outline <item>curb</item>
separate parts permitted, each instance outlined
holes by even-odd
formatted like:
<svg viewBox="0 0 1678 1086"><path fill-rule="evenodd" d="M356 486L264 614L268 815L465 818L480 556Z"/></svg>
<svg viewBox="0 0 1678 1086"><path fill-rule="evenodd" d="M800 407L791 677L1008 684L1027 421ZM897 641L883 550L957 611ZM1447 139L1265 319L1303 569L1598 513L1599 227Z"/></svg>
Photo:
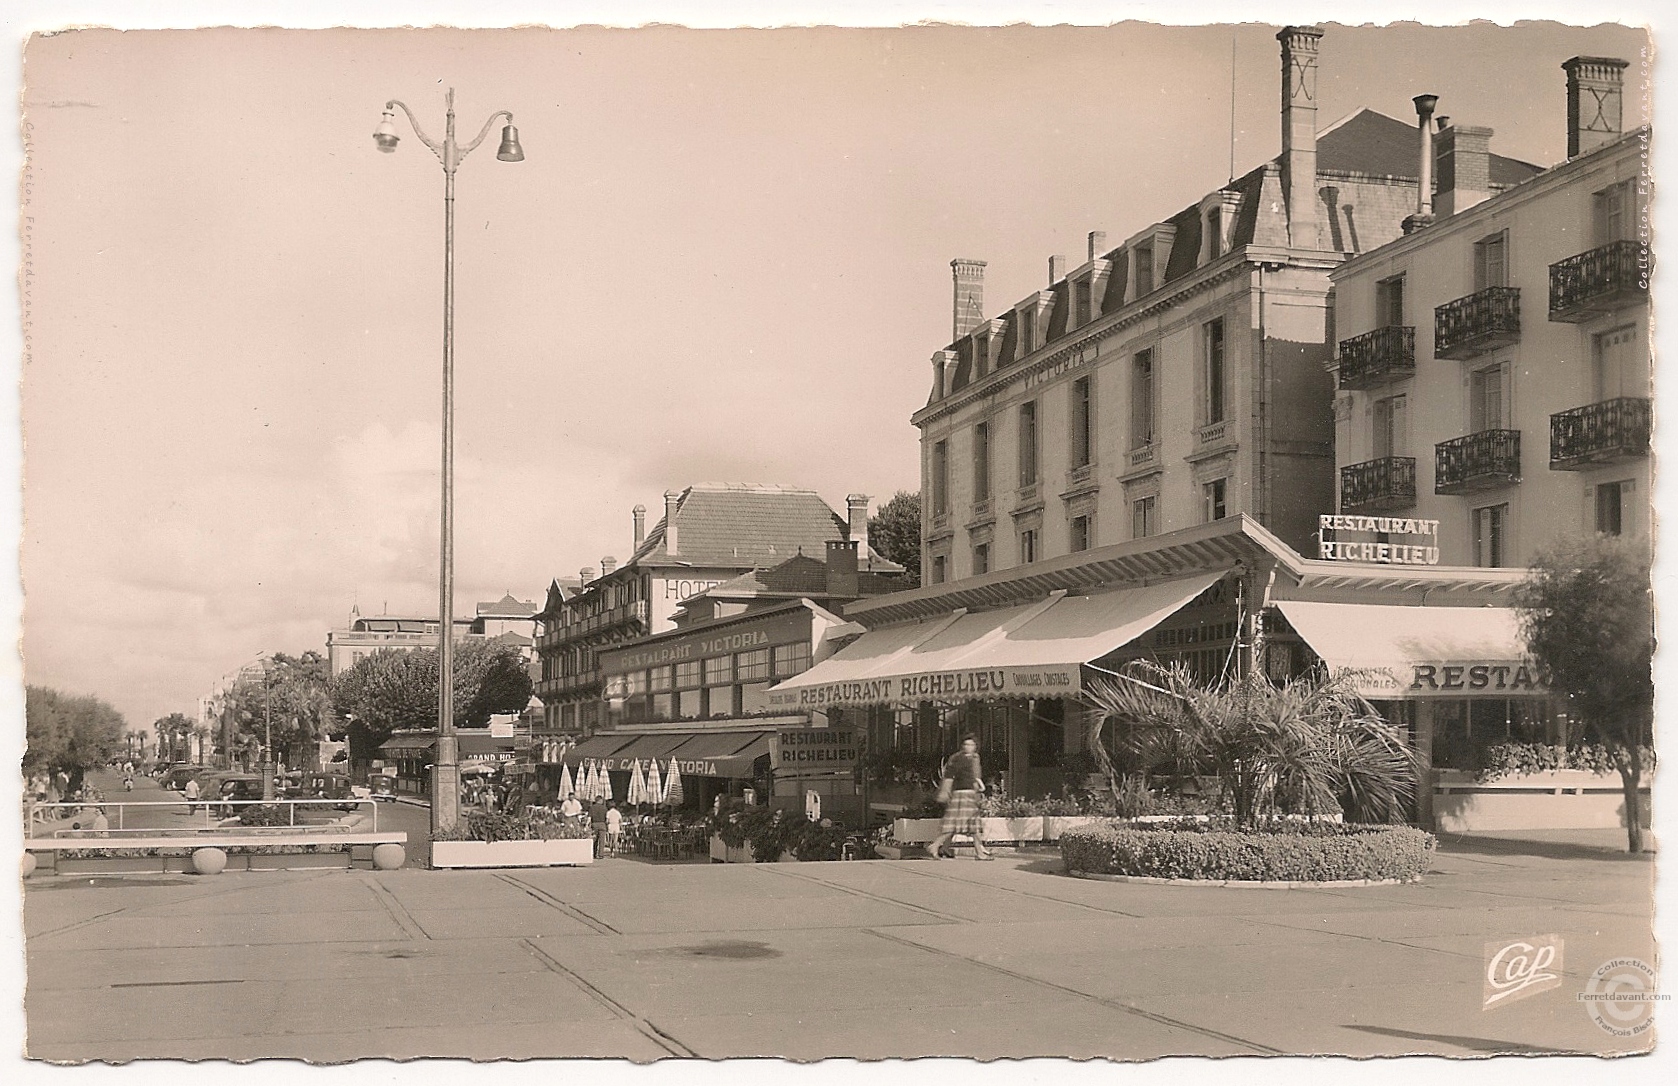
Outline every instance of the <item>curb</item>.
<svg viewBox="0 0 1678 1086"><path fill-rule="evenodd" d="M1367 887L1401 885L1420 882L1421 878L1411 879L1296 881L1219 880L1185 879L1085 872L1068 869L1067 874L1073 877L1099 881L1182 887L1182 886L1280 890Z"/></svg>

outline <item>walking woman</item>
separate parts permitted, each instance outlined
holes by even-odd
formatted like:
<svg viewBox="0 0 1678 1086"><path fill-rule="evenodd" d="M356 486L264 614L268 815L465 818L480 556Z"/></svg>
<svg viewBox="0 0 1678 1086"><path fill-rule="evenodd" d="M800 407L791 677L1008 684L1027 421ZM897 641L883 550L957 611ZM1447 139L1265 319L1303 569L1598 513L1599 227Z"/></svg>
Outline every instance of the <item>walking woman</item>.
<svg viewBox="0 0 1678 1086"><path fill-rule="evenodd" d="M927 847L932 859L942 859L941 849L957 834L970 835L973 841L976 861L994 859L982 842L982 822L977 799L984 789L976 737L970 734L963 737L960 750L947 760L943 768L940 795L948 794L939 834Z"/></svg>

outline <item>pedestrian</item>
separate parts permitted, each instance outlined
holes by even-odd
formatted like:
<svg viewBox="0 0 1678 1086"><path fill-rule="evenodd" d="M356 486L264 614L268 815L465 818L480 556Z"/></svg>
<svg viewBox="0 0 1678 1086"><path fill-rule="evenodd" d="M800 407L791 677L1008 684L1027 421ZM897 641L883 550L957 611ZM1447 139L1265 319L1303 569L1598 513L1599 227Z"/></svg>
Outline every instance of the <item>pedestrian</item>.
<svg viewBox="0 0 1678 1086"><path fill-rule="evenodd" d="M623 814L614 802L608 804L606 815L607 842L611 850L615 855L620 846L622 834Z"/></svg>
<svg viewBox="0 0 1678 1086"><path fill-rule="evenodd" d="M183 788L183 795L187 802L189 812L195 809L195 802L199 797L199 787L196 777L189 777Z"/></svg>
<svg viewBox="0 0 1678 1086"><path fill-rule="evenodd" d="M598 859L604 848L607 831L607 804L603 799L595 798L589 808L589 822L595 836L594 856Z"/></svg>
<svg viewBox="0 0 1678 1086"><path fill-rule="evenodd" d="M982 822L977 801L984 787L976 737L970 734L963 737L960 750L949 758L943 766L940 797L946 803L939 833L927 847L932 859L942 859L941 848L957 834L970 835L973 841L976 861L994 859L982 842Z"/></svg>
<svg viewBox="0 0 1678 1086"><path fill-rule="evenodd" d="M560 806L560 812L563 817L569 819L577 819L582 815L583 809L574 791L567 794Z"/></svg>

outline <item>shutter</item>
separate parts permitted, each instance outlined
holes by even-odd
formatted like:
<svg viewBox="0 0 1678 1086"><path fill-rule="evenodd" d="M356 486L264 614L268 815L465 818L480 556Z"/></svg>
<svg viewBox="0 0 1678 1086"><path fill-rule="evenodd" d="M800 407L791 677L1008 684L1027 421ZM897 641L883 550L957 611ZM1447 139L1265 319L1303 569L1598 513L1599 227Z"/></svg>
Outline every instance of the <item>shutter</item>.
<svg viewBox="0 0 1678 1086"><path fill-rule="evenodd" d="M1403 456L1408 455L1409 444L1408 439L1407 395L1400 395L1393 398L1390 413L1390 424L1391 432L1388 441L1391 456Z"/></svg>

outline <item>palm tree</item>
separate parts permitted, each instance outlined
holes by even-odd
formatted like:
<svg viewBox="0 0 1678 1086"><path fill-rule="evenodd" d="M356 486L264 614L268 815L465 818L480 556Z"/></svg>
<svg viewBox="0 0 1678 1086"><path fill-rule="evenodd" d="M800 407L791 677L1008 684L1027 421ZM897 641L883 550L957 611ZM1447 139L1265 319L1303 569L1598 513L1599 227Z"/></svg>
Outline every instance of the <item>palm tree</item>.
<svg viewBox="0 0 1678 1086"><path fill-rule="evenodd" d="M1149 775L1181 778L1205 772L1215 775L1238 826L1251 827L1264 817L1283 812L1316 815L1343 813L1350 821L1403 822L1415 790L1418 761L1407 739L1362 698L1337 680L1305 677L1277 685L1257 672L1218 687L1198 686L1180 664L1169 668L1140 659L1091 684L1087 720L1088 744L1117 794L1118 774L1103 736L1110 734L1115 748Z"/></svg>

